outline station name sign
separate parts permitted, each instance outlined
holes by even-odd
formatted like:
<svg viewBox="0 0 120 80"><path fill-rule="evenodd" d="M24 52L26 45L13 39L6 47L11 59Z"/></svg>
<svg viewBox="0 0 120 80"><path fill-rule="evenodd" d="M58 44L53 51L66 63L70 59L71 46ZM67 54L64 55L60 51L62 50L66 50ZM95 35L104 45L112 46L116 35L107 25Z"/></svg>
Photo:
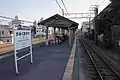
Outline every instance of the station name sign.
<svg viewBox="0 0 120 80"><path fill-rule="evenodd" d="M15 41L14 45L16 50L17 50L31 46L31 32L28 30L15 30L14 33L14 41L15 39L14 43Z"/></svg>

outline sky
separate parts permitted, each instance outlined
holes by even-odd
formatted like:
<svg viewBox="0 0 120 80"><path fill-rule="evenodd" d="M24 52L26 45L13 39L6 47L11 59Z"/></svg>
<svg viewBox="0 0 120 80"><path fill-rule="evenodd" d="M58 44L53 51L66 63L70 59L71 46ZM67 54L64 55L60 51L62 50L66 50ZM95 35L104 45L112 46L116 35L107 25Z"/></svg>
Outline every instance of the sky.
<svg viewBox="0 0 120 80"><path fill-rule="evenodd" d="M56 0L0 0L0 16L4 16L13 17L13 19L15 15L18 15L19 19L28 20L28 21L32 21L36 20L37 21L41 19L42 16L44 20L45 19L55 14L60 14L61 16L62 12L61 10L58 6L55 1ZM80 12L78 13L82 12L80 13L85 12L83 13L89 12L89 9L90 5L95 5L97 1L98 0L62 0L64 1L66 6L69 13L72 12ZM100 4L99 12L109 4L109 0L99 0L98 4ZM77 20L73 20L75 21L79 23L80 23L84 20L88 20L86 19L75 19ZM58 1L62 8L64 8L62 4L61 0L58 0Z"/></svg>

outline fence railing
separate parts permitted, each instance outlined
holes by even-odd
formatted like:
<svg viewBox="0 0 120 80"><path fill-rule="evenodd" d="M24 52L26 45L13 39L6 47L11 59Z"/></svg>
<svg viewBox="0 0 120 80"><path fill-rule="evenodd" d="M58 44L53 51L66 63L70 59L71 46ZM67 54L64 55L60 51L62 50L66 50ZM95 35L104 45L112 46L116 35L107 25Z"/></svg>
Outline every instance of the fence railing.
<svg viewBox="0 0 120 80"><path fill-rule="evenodd" d="M10 47L14 45L12 44L2 43L4 44L0 44L0 50L1 48Z"/></svg>
<svg viewBox="0 0 120 80"><path fill-rule="evenodd" d="M4 43L2 44L0 44L0 55L5 54L6 54L11 51L13 51L14 47L14 45L9 43L10 44ZM41 43L46 41L46 39L44 38L32 38L32 43L33 45ZM49 40L54 39L51 37L49 37Z"/></svg>

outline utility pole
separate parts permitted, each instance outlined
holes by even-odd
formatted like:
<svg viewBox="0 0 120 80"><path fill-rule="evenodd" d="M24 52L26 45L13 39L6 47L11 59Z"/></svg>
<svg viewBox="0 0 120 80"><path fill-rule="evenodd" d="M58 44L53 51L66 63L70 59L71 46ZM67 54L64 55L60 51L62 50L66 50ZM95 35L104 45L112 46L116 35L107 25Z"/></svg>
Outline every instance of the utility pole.
<svg viewBox="0 0 120 80"><path fill-rule="evenodd" d="M91 32L91 19L90 21L91 15L89 18L89 30L88 28L89 35L89 39L91 39L90 30Z"/></svg>
<svg viewBox="0 0 120 80"><path fill-rule="evenodd" d="M64 16L64 10L62 8L62 16Z"/></svg>
<svg viewBox="0 0 120 80"><path fill-rule="evenodd" d="M98 7L95 7L95 21L94 19L95 25L95 37L96 45L98 45L98 39L97 35L98 31L98 26L97 22L98 18Z"/></svg>
<svg viewBox="0 0 120 80"><path fill-rule="evenodd" d="M55 0L55 1L59 7L62 11L62 16L64 16L64 12L63 8L62 8L57 0ZM62 2L63 2L63 1L62 0Z"/></svg>
<svg viewBox="0 0 120 80"><path fill-rule="evenodd" d="M97 22L98 18L98 6L100 5L91 5L90 9L91 7L90 11L94 11L95 16L94 21L95 34L94 35L95 43L97 46L98 42L97 34L98 30L98 26Z"/></svg>

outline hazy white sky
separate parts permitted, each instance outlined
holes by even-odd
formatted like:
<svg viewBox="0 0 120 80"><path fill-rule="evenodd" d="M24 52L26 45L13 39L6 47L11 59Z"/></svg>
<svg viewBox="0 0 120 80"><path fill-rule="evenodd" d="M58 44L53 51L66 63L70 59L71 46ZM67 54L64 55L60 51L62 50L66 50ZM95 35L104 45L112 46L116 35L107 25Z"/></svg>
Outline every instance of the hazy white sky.
<svg viewBox="0 0 120 80"><path fill-rule="evenodd" d="M62 14L61 10L60 9L56 3L55 0L0 0L0 8L1 12L0 10L0 15L11 17L15 17L13 16L18 15L20 20L21 19L32 21L36 20L38 21L41 17L46 18L51 16L55 14ZM89 12L89 9L90 5L94 5L97 1L97 0L63 0L65 3L68 10L68 12ZM98 5L99 3L101 5L99 10L100 12L107 4L108 6L109 0L104 0L106 1L102 0L99 0ZM58 0L58 1L63 8L63 6L61 0ZM75 20L75 21L80 22L84 20L77 19L79 20ZM102 6L101 3L102 3L103 3ZM102 2L104 1L104 3Z"/></svg>

